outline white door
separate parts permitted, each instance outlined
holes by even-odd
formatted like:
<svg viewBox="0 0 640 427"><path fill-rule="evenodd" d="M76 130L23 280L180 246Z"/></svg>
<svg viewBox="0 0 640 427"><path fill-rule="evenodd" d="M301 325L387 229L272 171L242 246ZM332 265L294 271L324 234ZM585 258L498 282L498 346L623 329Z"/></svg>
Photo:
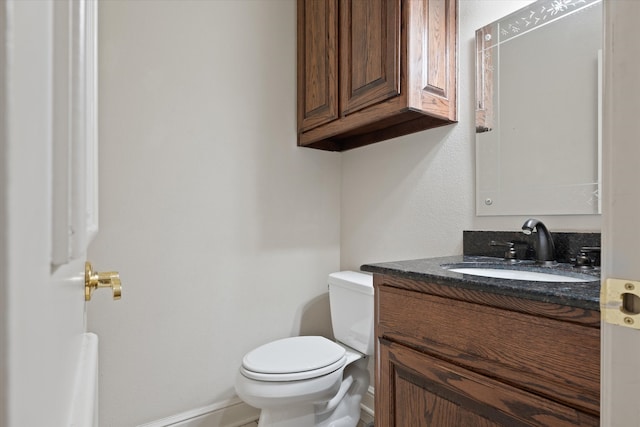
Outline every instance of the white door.
<svg viewBox="0 0 640 427"><path fill-rule="evenodd" d="M603 166L604 170L603 241L603 278L614 278L640 281L640 155L640 25L640 1L605 0L605 82ZM640 330L603 322L602 327L602 403L601 427L640 427ZM640 307L626 307L628 322L640 325ZM613 307L614 311L620 312L620 307Z"/></svg>
<svg viewBox="0 0 640 427"><path fill-rule="evenodd" d="M97 336L86 333L84 283L87 246L97 231L96 109L96 0L3 0L0 4L0 250L0 425L12 427L96 426L96 422Z"/></svg>

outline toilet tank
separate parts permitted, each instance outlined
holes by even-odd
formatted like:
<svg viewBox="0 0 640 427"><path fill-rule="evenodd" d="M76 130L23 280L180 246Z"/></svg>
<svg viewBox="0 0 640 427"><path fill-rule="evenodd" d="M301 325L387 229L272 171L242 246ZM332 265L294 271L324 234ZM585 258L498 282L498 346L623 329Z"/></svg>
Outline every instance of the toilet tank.
<svg viewBox="0 0 640 427"><path fill-rule="evenodd" d="M330 274L328 279L330 302L331 319L334 335L336 340L366 355L373 355L374 351L374 297L373 278L371 274L351 271L343 271Z"/></svg>

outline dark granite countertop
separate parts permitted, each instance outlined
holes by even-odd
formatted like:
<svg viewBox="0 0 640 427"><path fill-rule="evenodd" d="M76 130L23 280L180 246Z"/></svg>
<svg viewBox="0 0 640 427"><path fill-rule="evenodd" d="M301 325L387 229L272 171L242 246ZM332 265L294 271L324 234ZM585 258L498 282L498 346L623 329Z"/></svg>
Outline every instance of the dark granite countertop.
<svg viewBox="0 0 640 427"><path fill-rule="evenodd" d="M368 264L362 266L360 270L375 273L386 274L399 277L425 281L441 285L518 297L521 298L599 311L600 275L600 268L585 270L575 268L570 264L558 264L552 268L535 265L532 261L521 261L517 263L519 269L542 272L547 272L551 269L556 271L561 270L564 275L579 277L586 274L593 277L593 281L585 282L545 282L491 278L453 272L441 266L445 264L464 264L464 266L489 266L493 268L508 268L515 265L500 258L477 256L453 256L449 257L432 258Z"/></svg>

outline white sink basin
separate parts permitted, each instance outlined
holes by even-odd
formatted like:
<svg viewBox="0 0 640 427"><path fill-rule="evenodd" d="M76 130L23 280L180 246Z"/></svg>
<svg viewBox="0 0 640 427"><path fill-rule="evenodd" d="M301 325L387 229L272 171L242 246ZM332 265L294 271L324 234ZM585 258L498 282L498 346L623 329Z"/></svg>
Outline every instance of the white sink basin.
<svg viewBox="0 0 640 427"><path fill-rule="evenodd" d="M449 271L465 274L472 275L495 278L530 281L553 282L588 282L597 280L597 277L585 276L581 278L567 275L547 273L532 271L505 269L478 267L460 267L456 268L448 268Z"/></svg>

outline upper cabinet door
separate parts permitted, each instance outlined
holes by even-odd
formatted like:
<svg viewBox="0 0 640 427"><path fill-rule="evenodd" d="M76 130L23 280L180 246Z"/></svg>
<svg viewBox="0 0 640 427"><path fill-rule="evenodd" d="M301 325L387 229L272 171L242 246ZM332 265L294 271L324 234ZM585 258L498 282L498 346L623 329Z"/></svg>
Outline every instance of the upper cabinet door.
<svg viewBox="0 0 640 427"><path fill-rule="evenodd" d="M409 98L409 106L420 110L427 111L433 116L449 120L457 120L457 98L456 94L457 84L457 1L443 0L411 0L406 3L409 9L407 30L409 59L408 64Z"/></svg>
<svg viewBox="0 0 640 427"><path fill-rule="evenodd" d="M400 94L400 0L341 0L340 9L340 34L341 116L346 115L369 105L383 101Z"/></svg>
<svg viewBox="0 0 640 427"><path fill-rule="evenodd" d="M298 0L297 18L298 48L297 54L298 94L298 117L299 131L305 131L338 118L338 0Z"/></svg>

